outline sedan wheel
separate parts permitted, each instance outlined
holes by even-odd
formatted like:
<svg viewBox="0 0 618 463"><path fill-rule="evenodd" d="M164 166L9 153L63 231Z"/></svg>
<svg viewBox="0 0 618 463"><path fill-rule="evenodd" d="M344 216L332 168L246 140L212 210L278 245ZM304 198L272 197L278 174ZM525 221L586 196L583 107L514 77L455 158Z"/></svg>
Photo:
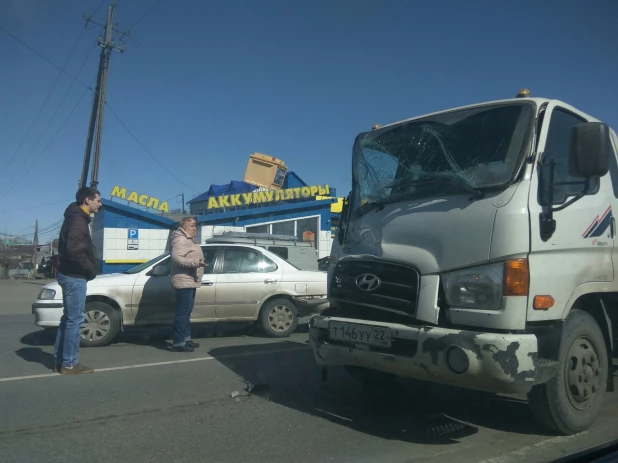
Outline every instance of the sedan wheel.
<svg viewBox="0 0 618 463"><path fill-rule="evenodd" d="M80 345L84 347L98 347L108 345L116 336L119 330L119 317L118 313L114 308L107 304L99 302L91 302L86 304L85 317L80 333L81 340Z"/></svg>
<svg viewBox="0 0 618 463"><path fill-rule="evenodd" d="M262 327L267 335L271 337L287 337L295 331L298 323L298 316L296 308L292 302L286 299L275 299L266 303L263 307L261 313L261 317Z"/></svg>

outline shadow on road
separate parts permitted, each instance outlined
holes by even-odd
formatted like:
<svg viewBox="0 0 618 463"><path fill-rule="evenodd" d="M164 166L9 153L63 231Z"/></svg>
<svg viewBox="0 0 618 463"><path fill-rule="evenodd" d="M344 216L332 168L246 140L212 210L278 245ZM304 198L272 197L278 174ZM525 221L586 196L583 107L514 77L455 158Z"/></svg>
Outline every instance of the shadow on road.
<svg viewBox="0 0 618 463"><path fill-rule="evenodd" d="M40 364L49 369L54 371L55 365L55 360L53 354L44 352L39 348L21 348L15 352L17 356L28 362Z"/></svg>
<svg viewBox="0 0 618 463"><path fill-rule="evenodd" d="M152 347L158 349L167 350L172 344L165 339L171 339L173 329L171 325L163 326L135 327L126 327L124 331L119 334L112 344L125 343ZM208 324L192 324L192 337L197 341L215 338L254 337L261 338L266 336L258 327L252 324L240 323L212 323ZM50 346L54 344L56 335L53 329L38 330L23 336L20 340L22 344L30 346ZM308 324L298 324L295 333L308 333Z"/></svg>
<svg viewBox="0 0 618 463"><path fill-rule="evenodd" d="M320 370L315 363L312 352L308 345L289 341L277 344L223 347L212 349L209 353L222 364L241 377L244 382L257 385L249 394L329 421L372 436L414 443L431 444L456 444L461 439L476 434L479 426L509 432L523 434L549 435L533 418L525 401L488 394L400 378L388 389L372 391L365 389L349 377L343 368L330 367L327 381L322 383Z"/></svg>

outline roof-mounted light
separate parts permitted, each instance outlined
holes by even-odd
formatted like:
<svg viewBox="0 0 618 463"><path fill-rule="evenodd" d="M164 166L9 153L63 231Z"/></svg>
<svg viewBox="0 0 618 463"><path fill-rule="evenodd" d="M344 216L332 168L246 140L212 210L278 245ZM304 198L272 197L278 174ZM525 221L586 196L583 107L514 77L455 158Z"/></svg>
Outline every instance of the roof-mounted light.
<svg viewBox="0 0 618 463"><path fill-rule="evenodd" d="M527 98L531 96L530 90L526 88L520 89L516 96L516 98Z"/></svg>

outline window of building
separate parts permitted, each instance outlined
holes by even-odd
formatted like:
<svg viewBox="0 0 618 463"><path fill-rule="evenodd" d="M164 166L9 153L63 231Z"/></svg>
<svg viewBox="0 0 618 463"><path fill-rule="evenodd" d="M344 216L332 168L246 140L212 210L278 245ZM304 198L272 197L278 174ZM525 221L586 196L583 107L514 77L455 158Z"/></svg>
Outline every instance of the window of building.
<svg viewBox="0 0 618 463"><path fill-rule="evenodd" d="M301 240L306 241L312 241L317 248L316 244L318 239L318 221L319 217L311 217L297 220L297 226L296 237Z"/></svg>
<svg viewBox="0 0 618 463"><path fill-rule="evenodd" d="M266 225L262 225L246 227L247 234L248 233L270 233L270 225L268 224Z"/></svg>
<svg viewBox="0 0 618 463"><path fill-rule="evenodd" d="M291 220L289 221L277 222L272 224L272 233L275 234L286 235L290 235L294 236L295 234L294 228L295 224L295 221Z"/></svg>

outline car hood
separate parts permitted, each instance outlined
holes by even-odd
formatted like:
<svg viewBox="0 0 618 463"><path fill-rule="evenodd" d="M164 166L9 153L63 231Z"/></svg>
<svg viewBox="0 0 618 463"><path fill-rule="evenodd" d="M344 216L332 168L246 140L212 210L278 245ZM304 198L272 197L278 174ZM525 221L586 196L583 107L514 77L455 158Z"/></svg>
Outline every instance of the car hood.
<svg viewBox="0 0 618 463"><path fill-rule="evenodd" d="M93 280L88 282L87 289L87 294L97 293L99 289L114 286L112 287L125 286L131 286L134 284L137 274L127 275L129 274L115 273L109 274L99 275ZM55 299L62 299L62 295L61 288L57 281L43 286L44 289L51 289L57 292Z"/></svg>
<svg viewBox="0 0 618 463"><path fill-rule="evenodd" d="M423 275L447 271L461 267L488 262L494 221L497 210L490 197L472 202L467 194L418 201L411 201L385 205L383 209L370 211L353 219L350 224L346 243L343 250L346 256L362 258L368 256L414 265Z"/></svg>

